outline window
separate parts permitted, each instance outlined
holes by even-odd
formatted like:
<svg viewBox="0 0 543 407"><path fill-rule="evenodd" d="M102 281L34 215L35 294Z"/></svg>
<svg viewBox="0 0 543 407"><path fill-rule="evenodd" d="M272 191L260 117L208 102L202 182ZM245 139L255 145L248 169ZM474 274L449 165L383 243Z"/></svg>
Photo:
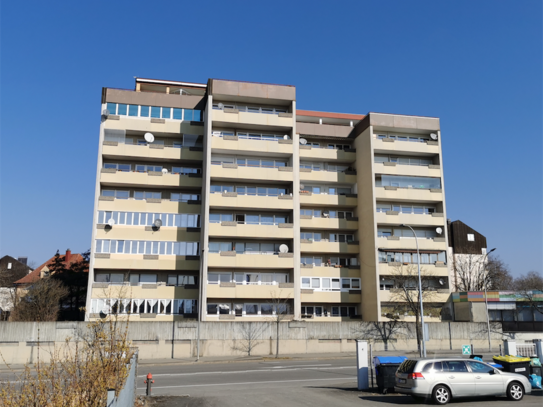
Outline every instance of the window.
<svg viewBox="0 0 543 407"><path fill-rule="evenodd" d="M495 369L490 366L485 365L485 364L474 361L466 361L467 365L471 369L472 373L487 374L491 372Z"/></svg>
<svg viewBox="0 0 543 407"><path fill-rule="evenodd" d="M199 194L179 193L171 193L171 197L170 199L171 201L180 202L188 202L189 200L194 201L200 201L200 196Z"/></svg>
<svg viewBox="0 0 543 407"><path fill-rule="evenodd" d="M258 133L256 133L250 132L252 133L241 132L238 132L237 135L239 139L249 139L253 140L272 141L276 141L284 138L284 135Z"/></svg>
<svg viewBox="0 0 543 407"><path fill-rule="evenodd" d="M230 104L224 104L219 102L213 104L213 110L222 110L226 108L232 109L236 109L240 112L260 113L265 114L273 114L286 113L287 109L283 108L265 107L250 106L250 107L238 105Z"/></svg>
<svg viewBox="0 0 543 407"><path fill-rule="evenodd" d="M467 234L467 239L468 241L472 241L476 240L474 238L474 234Z"/></svg>
<svg viewBox="0 0 543 407"><path fill-rule="evenodd" d="M356 278L344 278L314 277L301 277L301 287L304 288L312 289L316 291L338 291L343 290L347 291L351 289L360 289L360 279Z"/></svg>
<svg viewBox="0 0 543 407"><path fill-rule="evenodd" d="M322 266L322 258L320 257L311 257L303 256L305 257L301 257L301 264L308 265L312 265L316 267L318 267Z"/></svg>
<svg viewBox="0 0 543 407"><path fill-rule="evenodd" d="M341 243L350 242L354 242L354 235L350 234L337 234L331 233L329 236L329 241L332 242L337 242Z"/></svg>
<svg viewBox="0 0 543 407"><path fill-rule="evenodd" d="M443 363L442 361L443 372L460 373L468 373L468 371L464 361L444 361Z"/></svg>
<svg viewBox="0 0 543 407"><path fill-rule="evenodd" d="M115 190L102 190L101 196L108 196L113 197L117 199L128 199L130 194L129 191Z"/></svg>
<svg viewBox="0 0 543 407"><path fill-rule="evenodd" d="M439 178L418 177L400 176L382 175L376 178L376 187L393 186L404 188L431 189L441 189L441 179Z"/></svg>
<svg viewBox="0 0 543 407"><path fill-rule="evenodd" d="M188 255L197 256L199 255L198 248L199 242L168 242L146 241L138 241L126 240L122 241L97 239L95 242L95 253L106 253L129 254L150 254L173 255Z"/></svg>
<svg viewBox="0 0 543 407"><path fill-rule="evenodd" d="M314 241L318 242L321 241L321 233L311 232L301 232L300 235L301 240L305 240Z"/></svg>
<svg viewBox="0 0 543 407"><path fill-rule="evenodd" d="M200 110L185 109L165 107L131 105L111 103L106 103L106 109L113 115L127 115L133 117L146 117L170 119L182 120L182 115L184 111L184 120L201 121L202 115Z"/></svg>

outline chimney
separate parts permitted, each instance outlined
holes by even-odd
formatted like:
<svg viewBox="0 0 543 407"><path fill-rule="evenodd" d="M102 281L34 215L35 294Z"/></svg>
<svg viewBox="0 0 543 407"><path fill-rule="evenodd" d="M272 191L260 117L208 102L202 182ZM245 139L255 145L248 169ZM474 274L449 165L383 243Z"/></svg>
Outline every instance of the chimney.
<svg viewBox="0 0 543 407"><path fill-rule="evenodd" d="M27 265L28 257L18 257L17 261L18 260L21 263L25 265Z"/></svg>
<svg viewBox="0 0 543 407"><path fill-rule="evenodd" d="M69 249L66 250L65 258L65 262L68 263L70 259L71 255L71 250Z"/></svg>

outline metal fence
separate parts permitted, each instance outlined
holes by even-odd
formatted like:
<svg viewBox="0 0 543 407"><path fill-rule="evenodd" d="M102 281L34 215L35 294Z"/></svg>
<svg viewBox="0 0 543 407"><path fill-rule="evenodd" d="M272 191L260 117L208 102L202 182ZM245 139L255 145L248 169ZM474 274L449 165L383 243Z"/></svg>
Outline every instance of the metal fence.
<svg viewBox="0 0 543 407"><path fill-rule="evenodd" d="M129 373L124 386L119 393L119 394L116 398L115 394L115 390L108 390L107 404L106 407L133 407L135 402L136 392L136 381L137 367L138 353L136 352L132 358L128 366L129 369Z"/></svg>
<svg viewBox="0 0 543 407"><path fill-rule="evenodd" d="M517 351L517 355L520 356L529 357L536 356L536 351L535 344L526 343L524 344L518 344L516 345Z"/></svg>

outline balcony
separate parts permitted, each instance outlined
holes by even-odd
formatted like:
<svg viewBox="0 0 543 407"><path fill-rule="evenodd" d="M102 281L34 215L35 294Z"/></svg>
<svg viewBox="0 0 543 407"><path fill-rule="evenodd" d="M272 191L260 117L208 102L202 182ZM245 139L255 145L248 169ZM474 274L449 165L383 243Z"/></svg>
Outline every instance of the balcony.
<svg viewBox="0 0 543 407"><path fill-rule="evenodd" d="M240 180L263 181L276 182L280 181L293 182L293 177L292 168L286 167L277 168L255 167L248 167L242 166L238 167L237 164L224 164L222 165L211 165L210 170L210 174L211 178L220 179L233 179Z"/></svg>
<svg viewBox="0 0 543 407"><path fill-rule="evenodd" d="M201 213L201 204L190 204L186 202L179 202L167 200L160 200L156 201L152 200L148 201L144 199L124 199L98 200L98 210L111 211L142 212L167 213L190 213L194 214ZM110 197L101 197L105 199Z"/></svg>
<svg viewBox="0 0 543 407"><path fill-rule="evenodd" d="M220 284L207 284L206 293L207 298L243 299L264 299L268 300L273 298L290 299L294 299L294 288L292 288L292 284L258 285L246 285L231 283L224 283Z"/></svg>
<svg viewBox="0 0 543 407"><path fill-rule="evenodd" d="M242 152L251 153L256 152L265 156L268 154L275 156L291 156L293 153L293 149L292 140L286 140L270 141L262 140L240 139L230 136L232 137L211 137L211 146L213 153L222 154L238 154L238 152Z"/></svg>
<svg viewBox="0 0 543 407"><path fill-rule="evenodd" d="M404 237L388 236L390 237L378 237L376 241L377 247L381 249L401 249L416 250L416 238ZM418 238L418 245L420 250L436 250L443 251L447 250L446 242L444 237L437 237L435 238Z"/></svg>
<svg viewBox="0 0 543 407"><path fill-rule="evenodd" d="M194 256L153 255L134 254L94 254L94 269L108 269L157 270L190 270L195 271L199 270L200 264L200 260L192 260ZM189 256L189 260L185 259Z"/></svg>
<svg viewBox="0 0 543 407"><path fill-rule="evenodd" d="M335 149L315 148L310 147L312 146L306 145L304 146L300 145L299 149L300 158L304 160L317 161L335 161L348 163L352 163L356 161L356 153L354 152Z"/></svg>
<svg viewBox="0 0 543 407"><path fill-rule="evenodd" d="M301 303L313 303L317 304L324 303L344 303L341 305L345 305L347 303L360 303L362 295L361 296L360 290L340 291L315 291L311 289L301 289Z"/></svg>
<svg viewBox="0 0 543 407"><path fill-rule="evenodd" d="M392 211L386 212L379 212L375 214L376 223L382 225L390 224L391 225L395 225L406 224L412 226L437 226L443 227L445 220L442 213L426 214L411 214Z"/></svg>
<svg viewBox="0 0 543 407"><path fill-rule="evenodd" d="M264 237L274 239L292 239L294 236L294 232L291 224L268 225L250 224L239 224L235 222L224 222L220 223L209 223L209 236L218 237L241 238L256 238L261 239Z"/></svg>
<svg viewBox="0 0 543 407"><path fill-rule="evenodd" d="M436 264L421 264L421 274L427 274L432 276L441 277L449 277L449 272L447 264L438 263ZM378 266L379 271L379 275L384 276L392 276L398 273L398 267L402 266L407 268L409 265L404 265L401 263L379 263ZM415 263L410 265L416 269L417 268L417 264Z"/></svg>
<svg viewBox="0 0 543 407"><path fill-rule="evenodd" d="M359 254L359 244L354 244L333 242L323 241L317 241L309 242L301 241L301 252L308 253L331 253L354 254Z"/></svg>
<svg viewBox="0 0 543 407"><path fill-rule="evenodd" d="M439 154L440 150L440 145L436 142L431 142L425 143L402 141L389 141L387 142L380 139L373 139L373 147L375 152L382 152L392 154L400 152L404 153L433 154L431 155Z"/></svg>
<svg viewBox="0 0 543 407"><path fill-rule="evenodd" d="M358 204L358 198L354 195L337 195L317 194L313 194L306 192L300 194L300 204L307 206L329 206L352 207L356 207Z"/></svg>
<svg viewBox="0 0 543 407"><path fill-rule="evenodd" d="M131 285L129 283L119 284L97 283L93 283L91 298L124 298L128 299L133 298L144 299L172 299L176 298L187 299L198 299L198 289L195 287L190 289L183 287L171 286L167 286L163 284L153 284Z"/></svg>
<svg viewBox="0 0 543 407"><path fill-rule="evenodd" d="M158 133L183 134L203 135L203 123L195 124L196 122L165 119L147 118L126 116L116 116L119 118L114 121L113 116L109 116L104 125L104 129L116 129L132 131Z"/></svg>
<svg viewBox="0 0 543 407"><path fill-rule="evenodd" d="M300 169L300 178L302 182L312 182L341 183L354 184L357 182L356 175L341 172L323 171L313 171L306 169Z"/></svg>
<svg viewBox="0 0 543 407"><path fill-rule="evenodd" d="M335 218L320 218L315 217L308 219L300 218L300 227L303 229L312 229L327 230L331 229L338 230L336 229L345 230L358 230L358 221L356 220L341 219Z"/></svg>
<svg viewBox="0 0 543 407"><path fill-rule="evenodd" d="M190 176L199 174L184 175L158 172L126 172L106 169L102 169L100 176L100 182L105 185L119 187L134 187L143 188L147 187L176 188L201 188L202 184L202 178Z"/></svg>
<svg viewBox="0 0 543 407"><path fill-rule="evenodd" d="M386 187L375 187L375 195L376 199L381 200L413 202L421 201L428 202L442 202L444 199L442 189L430 189L408 188Z"/></svg>
<svg viewBox="0 0 543 407"><path fill-rule="evenodd" d="M169 241L167 242L187 241L191 242L200 240L200 233L199 229L189 229L187 232L187 228L167 227L164 226L159 229L153 230L153 228L149 226L131 226L115 225L109 229L99 228L96 232L96 239L129 240L156 241ZM106 225L97 225L101 227Z"/></svg>
<svg viewBox="0 0 543 407"><path fill-rule="evenodd" d="M443 303L447 301L450 295L449 289L435 289L435 291L427 291L432 293L427 295L423 294L425 297L422 302L433 303ZM379 301L389 303L400 302L405 302L401 299L404 298L402 294L399 295L395 294L394 289L390 290L379 290ZM413 295L418 297L418 291L413 290Z"/></svg>
<svg viewBox="0 0 543 407"><path fill-rule="evenodd" d="M212 112L212 119L215 126L222 124L231 125L247 124L259 128L258 126L272 126L276 128L292 128L294 123L293 118L291 114L269 114L246 112L240 112L235 109L230 109L227 111L214 109Z"/></svg>
<svg viewBox="0 0 543 407"><path fill-rule="evenodd" d="M128 157L133 158L137 158L142 161L198 161L202 161L203 151L193 151L189 148L182 148L166 147L162 145L141 145L117 144L114 142L104 142L102 150L102 155L108 159L124 159Z"/></svg>
<svg viewBox="0 0 543 407"><path fill-rule="evenodd" d="M441 168L438 166L428 166L406 165L390 165L391 164L397 164L395 163L385 163L389 165L383 163L374 163L374 173L377 174L395 175L406 176L438 177L441 177Z"/></svg>
<svg viewBox="0 0 543 407"><path fill-rule="evenodd" d="M304 277L316 277L345 278L360 278L360 268L354 268L330 266L316 266L312 267L307 265L301 267L301 275Z"/></svg>
<svg viewBox="0 0 543 407"><path fill-rule="evenodd" d="M279 255L261 254L238 254L235 252L224 252L220 253L208 253L208 267L223 268L256 268L261 269L265 268L270 269L292 269L294 265L293 253L288 253Z"/></svg>
<svg viewBox="0 0 543 407"><path fill-rule="evenodd" d="M225 208L248 208L246 209L263 208L268 209L272 208L276 210L293 210L293 201L291 196L285 196L281 197L277 196L265 196L243 195L239 195L234 192L230 193L211 193L209 197L209 203L210 207Z"/></svg>

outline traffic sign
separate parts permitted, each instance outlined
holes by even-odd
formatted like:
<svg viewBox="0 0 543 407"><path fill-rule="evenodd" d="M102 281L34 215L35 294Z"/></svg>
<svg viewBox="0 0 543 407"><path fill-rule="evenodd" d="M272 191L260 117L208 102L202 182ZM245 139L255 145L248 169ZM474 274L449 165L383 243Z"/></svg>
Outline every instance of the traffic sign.
<svg viewBox="0 0 543 407"><path fill-rule="evenodd" d="M462 355L471 355L471 345L462 345Z"/></svg>

